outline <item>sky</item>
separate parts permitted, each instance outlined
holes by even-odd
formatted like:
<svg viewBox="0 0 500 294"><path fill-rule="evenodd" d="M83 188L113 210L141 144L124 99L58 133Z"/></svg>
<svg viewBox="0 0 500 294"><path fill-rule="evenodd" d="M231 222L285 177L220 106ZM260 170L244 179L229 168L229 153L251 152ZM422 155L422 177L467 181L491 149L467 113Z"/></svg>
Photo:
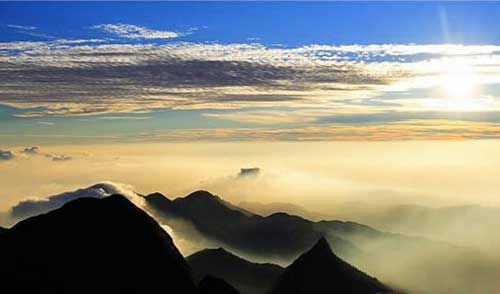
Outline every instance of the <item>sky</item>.
<svg viewBox="0 0 500 294"><path fill-rule="evenodd" d="M0 135L4 145L98 142L104 140L116 142L237 141L439 140L484 139L497 138L499 134L500 34L497 29L500 3L437 2L325 3L262 3L199 2L159 3L129 2L88 3L2 2L0 8Z"/></svg>
<svg viewBox="0 0 500 294"><path fill-rule="evenodd" d="M208 189L237 202L243 200L304 202L321 209L326 201L362 201L435 205L478 203L499 206L496 194L500 123L500 4L493 2L470 3L462 2L160 2L0 2L0 182L0 211L27 197L42 197L107 180L131 185L139 192L159 191L179 196L196 189ZM255 182L235 181L240 168L260 167L261 174Z"/></svg>

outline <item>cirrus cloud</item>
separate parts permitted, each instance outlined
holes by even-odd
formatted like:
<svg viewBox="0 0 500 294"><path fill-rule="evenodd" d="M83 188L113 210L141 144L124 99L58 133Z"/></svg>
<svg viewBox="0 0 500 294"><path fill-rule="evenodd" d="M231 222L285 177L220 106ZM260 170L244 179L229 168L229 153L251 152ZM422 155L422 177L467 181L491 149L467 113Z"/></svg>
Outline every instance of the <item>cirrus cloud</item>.
<svg viewBox="0 0 500 294"><path fill-rule="evenodd" d="M95 29L99 29L104 31L118 36L123 38L134 39L167 39L176 38L182 35L175 32L169 31L165 31L155 30L140 26L128 24L119 24L104 24L96 25L91 28Z"/></svg>

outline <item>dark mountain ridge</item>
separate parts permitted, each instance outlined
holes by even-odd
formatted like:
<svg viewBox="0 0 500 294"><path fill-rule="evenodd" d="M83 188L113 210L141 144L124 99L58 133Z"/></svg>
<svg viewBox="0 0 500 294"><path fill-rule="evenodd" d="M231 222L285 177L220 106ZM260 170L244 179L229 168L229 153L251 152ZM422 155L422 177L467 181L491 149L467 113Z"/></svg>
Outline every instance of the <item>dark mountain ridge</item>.
<svg viewBox="0 0 500 294"><path fill-rule="evenodd" d="M237 256L229 252L222 248L216 249L205 249L197 252L186 258L193 271L195 280L200 280L207 275L213 275L222 278L236 288L243 294L262 294L269 290L284 269L280 266L268 263L254 263Z"/></svg>
<svg viewBox="0 0 500 294"><path fill-rule="evenodd" d="M196 191L185 197L172 200L158 193L145 196L146 201L159 215L163 215L167 224L171 218L181 218L189 221L203 234L210 238L216 239L231 247L253 254L282 257L290 259L295 257L306 249L313 245L325 233L319 230L315 223L298 216L294 216L283 213L278 213L265 217L258 215L237 207L206 191ZM357 247L352 243L332 234L328 234L328 238L332 243L334 248L343 254L348 255L357 251Z"/></svg>

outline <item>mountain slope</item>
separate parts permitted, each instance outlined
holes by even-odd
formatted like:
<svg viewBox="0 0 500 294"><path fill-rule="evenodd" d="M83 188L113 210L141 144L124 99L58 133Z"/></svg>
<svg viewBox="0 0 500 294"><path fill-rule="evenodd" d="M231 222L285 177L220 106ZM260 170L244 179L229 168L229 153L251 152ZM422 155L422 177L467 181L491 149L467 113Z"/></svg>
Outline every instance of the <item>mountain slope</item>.
<svg viewBox="0 0 500 294"><path fill-rule="evenodd" d="M210 238L215 239L232 248L237 248L248 253L263 256L275 256L289 259L293 258L311 246L324 234L316 229L315 223L297 216L292 216L285 213L278 213L265 217L257 215L237 207L206 191L196 191L183 198L178 198L172 201L158 193L145 196L146 202L160 215L166 216L165 221L174 226L171 218L182 218L189 221L203 234ZM330 233L328 237L334 248L345 256L357 251L356 245Z"/></svg>
<svg viewBox="0 0 500 294"><path fill-rule="evenodd" d="M232 286L224 280L213 276L212 275L208 275L202 279L198 286L199 288L199 293L202 294L239 294L239 291Z"/></svg>
<svg viewBox="0 0 500 294"><path fill-rule="evenodd" d="M0 285L5 289L15 289L15 293L168 293L196 293L196 287L191 278L189 267L173 243L171 237L147 214L120 195L114 195L103 199L81 198L68 203L59 209L24 220L0 235L0 258L2 265L0 272Z"/></svg>
<svg viewBox="0 0 500 294"><path fill-rule="evenodd" d="M272 292L274 294L307 294L311 293L320 294L339 293L362 294L374 294L378 292L390 291L390 289L375 279L360 271L335 255L331 250L329 245L325 239L321 238L310 250L302 255L286 268Z"/></svg>
<svg viewBox="0 0 500 294"><path fill-rule="evenodd" d="M237 256L221 248L217 249L208 249L202 250L193 254L187 258L188 263L192 269L196 280L200 280L207 275L213 275L222 278L236 288L243 294L262 294L268 291L282 272L283 268L277 265L271 264L265 264L253 263Z"/></svg>

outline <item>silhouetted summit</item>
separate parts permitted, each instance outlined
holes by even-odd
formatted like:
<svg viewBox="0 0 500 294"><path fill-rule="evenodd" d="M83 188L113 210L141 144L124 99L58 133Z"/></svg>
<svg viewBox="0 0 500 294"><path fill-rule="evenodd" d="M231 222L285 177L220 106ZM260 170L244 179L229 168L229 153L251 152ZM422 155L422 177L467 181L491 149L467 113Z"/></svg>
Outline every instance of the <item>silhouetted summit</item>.
<svg viewBox="0 0 500 294"><path fill-rule="evenodd" d="M199 293L202 294L239 294L239 291L232 286L224 280L213 276L211 275L207 275L207 276L203 278L199 284Z"/></svg>
<svg viewBox="0 0 500 294"><path fill-rule="evenodd" d="M266 263L255 263L248 261L229 252L222 248L217 249L207 249L197 252L186 258L193 271L196 280L200 280L207 275L213 275L222 278L236 288L243 294L262 294L267 292L275 282L284 269L277 265Z"/></svg>
<svg viewBox="0 0 500 294"><path fill-rule="evenodd" d="M114 195L103 199L83 198L72 201L60 208L45 214L26 219L0 235L0 259L2 263L0 270L0 284L5 293L82 293L187 293L196 293L197 289L192 279L188 265L175 246L170 236L147 214L122 196Z"/></svg>
<svg viewBox="0 0 500 294"><path fill-rule="evenodd" d="M278 280L272 294L308 294L312 293L319 294L341 293L358 294L374 294L378 292L389 291L391 290L382 284L376 279L371 277L352 266L335 255L332 251L326 239L321 238L310 250L303 254L290 265L286 269Z"/></svg>

